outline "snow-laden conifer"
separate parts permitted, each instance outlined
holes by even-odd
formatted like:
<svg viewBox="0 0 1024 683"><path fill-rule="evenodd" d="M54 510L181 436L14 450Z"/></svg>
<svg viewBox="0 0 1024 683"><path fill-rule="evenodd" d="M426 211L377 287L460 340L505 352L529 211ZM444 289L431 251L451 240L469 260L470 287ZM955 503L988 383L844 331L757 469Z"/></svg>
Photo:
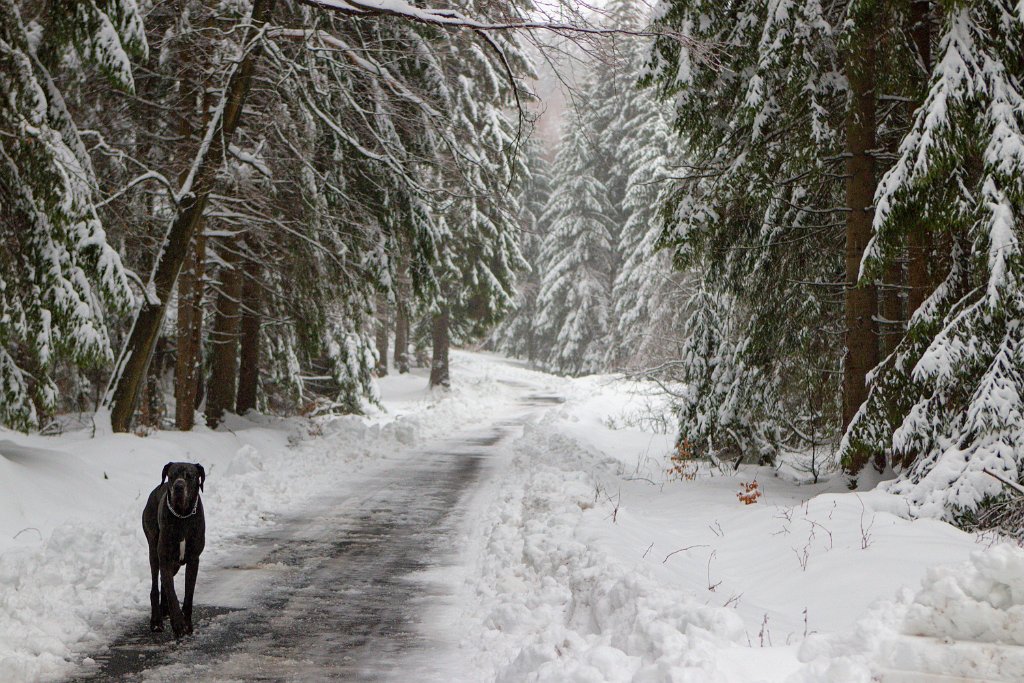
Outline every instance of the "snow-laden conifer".
<svg viewBox="0 0 1024 683"><path fill-rule="evenodd" d="M837 402L842 355L843 205L843 113L846 107L846 85L838 46L847 4L760 2L719 3L702 0L663 0L654 12L655 25L686 33L703 45L735 46L711 54L666 38L656 38L644 80L675 106L675 128L687 145L668 204L662 244L672 250L678 266L701 269L700 277L735 300L720 313L736 319L726 321L735 365L749 369L778 392L751 390L748 402L766 402L750 409L775 425L758 431L783 434L783 441L798 447L808 433L838 430L840 418ZM695 436L708 420L682 424L680 432ZM690 344L687 353L712 352L712 347ZM746 437L730 446L742 450L751 442ZM732 385L715 388L716 395L727 395ZM719 432L716 438L722 448L729 433ZM740 375L717 373L723 381ZM774 436L761 443L780 443Z"/></svg>
<svg viewBox="0 0 1024 683"><path fill-rule="evenodd" d="M121 88L133 87L128 54L145 50L136 8L130 0L119 2L53 3L45 26L25 24L22 2L0 1L0 171L0 357L0 422L26 430L56 406L57 390L51 375L55 362L63 356L83 366L112 360L106 306L123 307L132 299L119 255L109 245L95 208L93 171L67 107L49 69L59 68L67 50L73 45L79 63L97 64Z"/></svg>
<svg viewBox="0 0 1024 683"><path fill-rule="evenodd" d="M770 379L746 360L748 340L737 334L738 323L743 317L736 299L711 282L705 281L696 285L686 307L691 312L684 325L688 335L678 359L667 366L667 373L680 389L674 396L674 409L680 422L679 439L693 455L717 460L723 458L742 458L771 460L775 457L780 441L777 419L767 408L777 400L778 394Z"/></svg>
<svg viewBox="0 0 1024 683"><path fill-rule="evenodd" d="M611 325L606 346L605 364L608 369L649 367L674 356L679 351L678 344L686 335L685 276L674 269L670 252L659 250L662 228L661 207L667 202L673 168L685 158L683 149L667 118L668 110L648 91L634 88L622 93L621 99L629 99L632 105L625 109L620 141L613 157L619 159L626 175L621 211L624 221L619 232L616 248L621 256L621 265L616 273L611 292ZM632 52L630 62L636 82L648 45L639 43Z"/></svg>
<svg viewBox="0 0 1024 683"><path fill-rule="evenodd" d="M903 474L889 489L908 496L919 513L953 515L974 509L1001 492L1001 483L983 473L986 468L1012 480L1020 480L1024 464L1020 454L1024 439L1021 395L1024 390L1020 324L1024 319L1023 264L1020 244L1024 206L1024 64L1024 18L1015 2L990 0L976 3L952 3L945 14L942 37L926 100L916 113L913 126L900 147L898 160L880 182L876 199L875 234L863 265L868 276L893 258L908 216L917 216L948 251L951 266L945 278L913 316L907 338L875 373L871 395L844 440L843 456L853 472L872 459L884 466L888 457Z"/></svg>
<svg viewBox="0 0 1024 683"><path fill-rule="evenodd" d="M549 350L542 365L556 372L568 374L587 374L603 369L604 351L603 341L608 328L612 268L617 256L614 251L612 212L608 190L596 176L596 132L588 127L579 115L571 115L566 123L555 166L551 199L542 220L551 225L541 248L540 258L543 276L538 299L537 334L546 340Z"/></svg>
<svg viewBox="0 0 1024 683"><path fill-rule="evenodd" d="M529 266L529 270L518 276L515 308L495 331L493 336L494 344L500 351L514 357L535 361L547 350L542 347L543 339L538 335L534 324L537 313L537 304L541 279L539 264L542 243L549 226L542 220L543 211L551 196L551 175L548 161L541 156L537 140L531 139L526 149L527 157L526 169L527 174L518 185L519 225L519 246L524 259Z"/></svg>

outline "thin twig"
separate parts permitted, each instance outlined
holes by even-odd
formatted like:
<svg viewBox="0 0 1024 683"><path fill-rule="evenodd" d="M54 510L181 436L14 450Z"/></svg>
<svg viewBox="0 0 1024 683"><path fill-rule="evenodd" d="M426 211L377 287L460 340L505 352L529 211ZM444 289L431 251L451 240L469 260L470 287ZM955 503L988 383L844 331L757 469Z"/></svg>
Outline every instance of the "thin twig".
<svg viewBox="0 0 1024 683"><path fill-rule="evenodd" d="M706 544L701 544L697 545L694 545L682 548L675 551L669 553L663 560L663 564L667 562L667 561L672 555L689 550L694 548L711 547Z"/></svg>

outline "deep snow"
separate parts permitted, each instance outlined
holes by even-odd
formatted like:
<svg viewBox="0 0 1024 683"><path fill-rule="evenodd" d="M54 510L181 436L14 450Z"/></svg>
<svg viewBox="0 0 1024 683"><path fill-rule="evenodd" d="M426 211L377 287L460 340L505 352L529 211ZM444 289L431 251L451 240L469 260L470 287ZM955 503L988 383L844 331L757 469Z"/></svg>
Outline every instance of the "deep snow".
<svg viewBox="0 0 1024 683"><path fill-rule="evenodd" d="M148 608L148 569L139 517L146 496L167 460L198 460L207 467L208 567L229 557L240 534L269 525L328 488L352 486L394 463L390 455L478 424L495 423L523 411L515 400L527 394L566 399L553 404L502 447L469 504L457 568L430 579L446 583L455 599L433 606L429 618L451 637L450 680L571 681L916 681L929 672L980 680L1024 680L1024 551L988 536L969 535L934 519L910 520L903 500L880 492L847 493L839 482L807 485L792 470L748 467L726 474L704 470L690 482L667 475L672 435L649 430L665 409L645 388L606 377L560 379L487 354L454 353L452 392L429 394L423 375L391 376L380 382L385 411L366 417L232 420L224 430L90 438L88 430L52 438L0 432L0 681L54 679L91 663L83 657ZM756 479L764 495L750 506L737 499L739 484Z"/></svg>

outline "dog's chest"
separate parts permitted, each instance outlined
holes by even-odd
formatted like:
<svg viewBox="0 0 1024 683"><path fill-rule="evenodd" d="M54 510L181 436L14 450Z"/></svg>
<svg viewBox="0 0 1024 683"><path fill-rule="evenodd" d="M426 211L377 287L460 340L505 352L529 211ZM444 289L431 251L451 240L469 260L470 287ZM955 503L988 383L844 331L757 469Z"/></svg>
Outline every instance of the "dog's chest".
<svg viewBox="0 0 1024 683"><path fill-rule="evenodd" d="M179 548L179 562L183 562L185 558L186 541L184 539L180 541Z"/></svg>

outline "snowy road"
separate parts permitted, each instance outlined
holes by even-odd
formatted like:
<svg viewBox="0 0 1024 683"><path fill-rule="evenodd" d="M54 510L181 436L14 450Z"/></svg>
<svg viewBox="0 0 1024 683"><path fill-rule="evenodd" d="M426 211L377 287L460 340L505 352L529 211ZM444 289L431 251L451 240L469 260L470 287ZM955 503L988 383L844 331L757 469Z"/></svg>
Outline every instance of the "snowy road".
<svg viewBox="0 0 1024 683"><path fill-rule="evenodd" d="M90 677L77 680L374 680L408 680L413 671L417 680L443 680L456 668L453 645L437 625L424 626L426 613L444 603L451 586L442 578L457 559L458 536L467 501L498 444L518 431L533 409L557 399L549 396L526 397L522 417L466 432L424 448L413 449L383 476L378 472L352 484L345 495L321 497L306 514L280 520L271 531L243 539L240 553L218 567L202 566L197 591L196 634L176 646L167 634L150 634L142 617L104 653L93 656L100 666Z"/></svg>

